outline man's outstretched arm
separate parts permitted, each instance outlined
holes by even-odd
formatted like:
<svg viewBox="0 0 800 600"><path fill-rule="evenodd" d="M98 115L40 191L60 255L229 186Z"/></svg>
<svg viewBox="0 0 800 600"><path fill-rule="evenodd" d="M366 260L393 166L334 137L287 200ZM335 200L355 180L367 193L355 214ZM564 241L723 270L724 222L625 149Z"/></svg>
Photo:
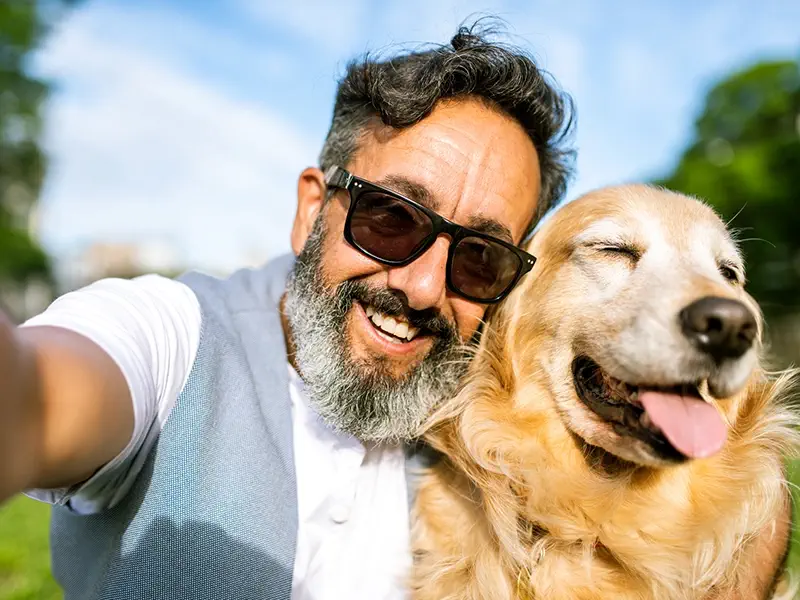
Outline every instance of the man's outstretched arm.
<svg viewBox="0 0 800 600"><path fill-rule="evenodd" d="M130 438L133 427L133 410L126 382L118 367L104 351L86 338L70 331L51 327L17 328L0 312L0 503L11 495L31 487L53 488L69 486L85 479L120 452Z"/></svg>

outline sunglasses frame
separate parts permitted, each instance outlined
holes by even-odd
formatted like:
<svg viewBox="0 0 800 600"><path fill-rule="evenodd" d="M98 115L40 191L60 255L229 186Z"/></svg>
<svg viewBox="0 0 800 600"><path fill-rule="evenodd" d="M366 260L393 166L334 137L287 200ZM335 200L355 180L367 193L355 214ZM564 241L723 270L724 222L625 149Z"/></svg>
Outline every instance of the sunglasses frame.
<svg viewBox="0 0 800 600"><path fill-rule="evenodd" d="M498 302L507 296L524 276L532 269L536 261L536 257L501 239L454 223L425 206L396 192L353 175L341 167L334 165L325 170L325 181L328 188L345 190L349 193L350 201L343 232L345 240L360 252L372 259L387 266L401 267L409 264L421 256L433 245L440 235L444 234L451 238L446 266L446 285L454 293L476 303L491 304ZM352 217L361 195L368 192L379 192L410 206L426 215L431 221L433 230L421 245L409 257L398 261L388 260L375 255L364 248L353 239L351 225ZM519 259L519 267L515 276L502 292L491 299L477 298L465 293L453 284L451 273L455 250L459 242L467 237L474 237L491 241L510 250Z"/></svg>

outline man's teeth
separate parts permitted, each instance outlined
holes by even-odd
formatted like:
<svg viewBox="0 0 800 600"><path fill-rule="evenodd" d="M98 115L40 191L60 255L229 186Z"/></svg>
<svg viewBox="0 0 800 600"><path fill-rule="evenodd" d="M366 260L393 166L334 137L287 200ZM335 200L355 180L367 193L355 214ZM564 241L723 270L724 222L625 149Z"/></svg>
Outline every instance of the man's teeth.
<svg viewBox="0 0 800 600"><path fill-rule="evenodd" d="M409 323L398 318L385 315L375 310L374 306L368 305L365 309L366 314L376 326L385 332L399 338L409 341L413 340L419 332L418 328L409 325Z"/></svg>
<svg viewBox="0 0 800 600"><path fill-rule="evenodd" d="M407 323L403 322L400 322L395 325L394 336L401 338L407 338L409 327Z"/></svg>

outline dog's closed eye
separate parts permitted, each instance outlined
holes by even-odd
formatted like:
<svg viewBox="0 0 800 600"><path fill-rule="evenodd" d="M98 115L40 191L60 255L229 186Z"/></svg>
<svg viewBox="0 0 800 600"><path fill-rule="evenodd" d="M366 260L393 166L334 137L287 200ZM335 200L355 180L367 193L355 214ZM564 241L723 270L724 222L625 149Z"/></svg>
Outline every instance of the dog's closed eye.
<svg viewBox="0 0 800 600"><path fill-rule="evenodd" d="M641 250L632 244L616 242L600 242L602 243L593 244L593 247L596 251L619 258L625 259L629 261L633 264L636 264L641 257Z"/></svg>

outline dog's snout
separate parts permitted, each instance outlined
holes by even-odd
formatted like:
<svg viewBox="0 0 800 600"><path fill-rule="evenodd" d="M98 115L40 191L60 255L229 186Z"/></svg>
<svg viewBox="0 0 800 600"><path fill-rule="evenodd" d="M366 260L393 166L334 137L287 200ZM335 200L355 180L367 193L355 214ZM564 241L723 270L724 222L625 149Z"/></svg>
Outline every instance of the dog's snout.
<svg viewBox="0 0 800 600"><path fill-rule="evenodd" d="M753 344L757 331L757 324L754 316L747 306L736 300L718 297L706 297L699 299L683 309L679 316L684 335L702 351L710 355L718 361L728 358L737 358L743 355Z"/></svg>

